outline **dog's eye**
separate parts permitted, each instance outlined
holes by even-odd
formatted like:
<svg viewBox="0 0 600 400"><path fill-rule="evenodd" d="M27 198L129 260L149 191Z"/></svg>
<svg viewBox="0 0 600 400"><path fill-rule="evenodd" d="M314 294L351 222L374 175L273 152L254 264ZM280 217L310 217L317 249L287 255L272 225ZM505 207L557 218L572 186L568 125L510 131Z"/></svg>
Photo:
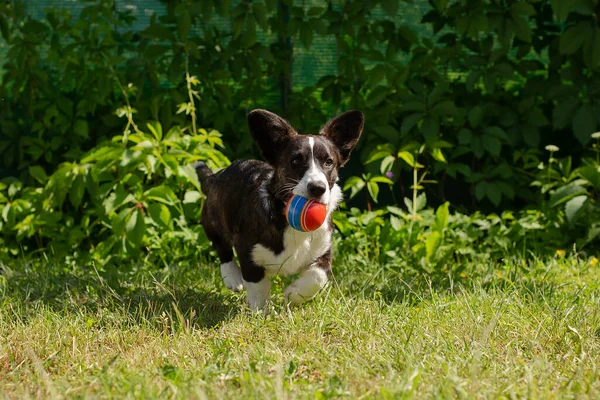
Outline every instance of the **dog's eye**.
<svg viewBox="0 0 600 400"><path fill-rule="evenodd" d="M325 163L326 168L327 167L329 167L333 166L333 160L332 158L328 158Z"/></svg>
<svg viewBox="0 0 600 400"><path fill-rule="evenodd" d="M292 158L291 162L292 166L299 166L302 162L302 157L300 156L296 156Z"/></svg>

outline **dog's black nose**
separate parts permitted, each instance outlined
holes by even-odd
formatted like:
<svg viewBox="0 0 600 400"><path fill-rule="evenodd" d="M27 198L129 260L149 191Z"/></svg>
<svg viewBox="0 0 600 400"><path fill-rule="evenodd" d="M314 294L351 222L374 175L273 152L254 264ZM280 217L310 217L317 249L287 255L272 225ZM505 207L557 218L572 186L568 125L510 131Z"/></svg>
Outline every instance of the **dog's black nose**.
<svg viewBox="0 0 600 400"><path fill-rule="evenodd" d="M322 182L310 182L312 183L308 183L307 188L310 195L315 198L319 198L326 190L326 185Z"/></svg>

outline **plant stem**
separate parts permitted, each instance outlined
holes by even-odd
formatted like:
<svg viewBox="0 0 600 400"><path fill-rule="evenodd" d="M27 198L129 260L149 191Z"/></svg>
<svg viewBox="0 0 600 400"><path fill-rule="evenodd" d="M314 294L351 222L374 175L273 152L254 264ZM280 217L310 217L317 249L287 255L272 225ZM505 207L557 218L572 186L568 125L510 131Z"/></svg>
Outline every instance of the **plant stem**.
<svg viewBox="0 0 600 400"><path fill-rule="evenodd" d="M416 165L414 168L413 166L413 192L412 213L412 218L414 222L416 219L416 208L417 190L418 184L417 180L418 176Z"/></svg>
<svg viewBox="0 0 600 400"><path fill-rule="evenodd" d="M195 111L195 103L193 97L193 92L191 84L191 78L189 74L188 59L186 55L185 69L186 67L186 80L188 95L191 107L190 108L190 113L192 120L192 131L193 135L197 135L196 119L197 119Z"/></svg>

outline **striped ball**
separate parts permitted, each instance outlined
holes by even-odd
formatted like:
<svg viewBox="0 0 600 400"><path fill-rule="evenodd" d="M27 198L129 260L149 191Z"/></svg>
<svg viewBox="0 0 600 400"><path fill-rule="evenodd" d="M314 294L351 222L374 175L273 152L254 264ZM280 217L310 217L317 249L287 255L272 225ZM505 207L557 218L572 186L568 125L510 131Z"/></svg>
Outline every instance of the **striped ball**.
<svg viewBox="0 0 600 400"><path fill-rule="evenodd" d="M303 197L304 196L294 195L288 202L286 206L286 217L291 227L299 231L308 232L318 229L325 221L327 214L327 209L325 205L314 200Z"/></svg>

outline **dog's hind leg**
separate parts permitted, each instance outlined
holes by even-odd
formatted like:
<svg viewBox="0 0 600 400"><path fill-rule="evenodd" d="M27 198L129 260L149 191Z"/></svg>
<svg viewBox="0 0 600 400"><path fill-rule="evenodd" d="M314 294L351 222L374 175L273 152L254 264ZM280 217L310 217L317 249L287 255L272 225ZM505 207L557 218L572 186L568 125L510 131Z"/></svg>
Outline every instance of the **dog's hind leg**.
<svg viewBox="0 0 600 400"><path fill-rule="evenodd" d="M284 292L286 303L293 307L301 304L310 300L324 287L328 280L328 276L331 271L331 250L326 253L301 274L300 278L293 282Z"/></svg>
<svg viewBox="0 0 600 400"><path fill-rule="evenodd" d="M243 288L243 282L240 268L235 261L233 251L231 244L220 235L205 228L208 237L211 241L217 253L221 263L220 268L222 278L226 287L235 292L240 292Z"/></svg>

